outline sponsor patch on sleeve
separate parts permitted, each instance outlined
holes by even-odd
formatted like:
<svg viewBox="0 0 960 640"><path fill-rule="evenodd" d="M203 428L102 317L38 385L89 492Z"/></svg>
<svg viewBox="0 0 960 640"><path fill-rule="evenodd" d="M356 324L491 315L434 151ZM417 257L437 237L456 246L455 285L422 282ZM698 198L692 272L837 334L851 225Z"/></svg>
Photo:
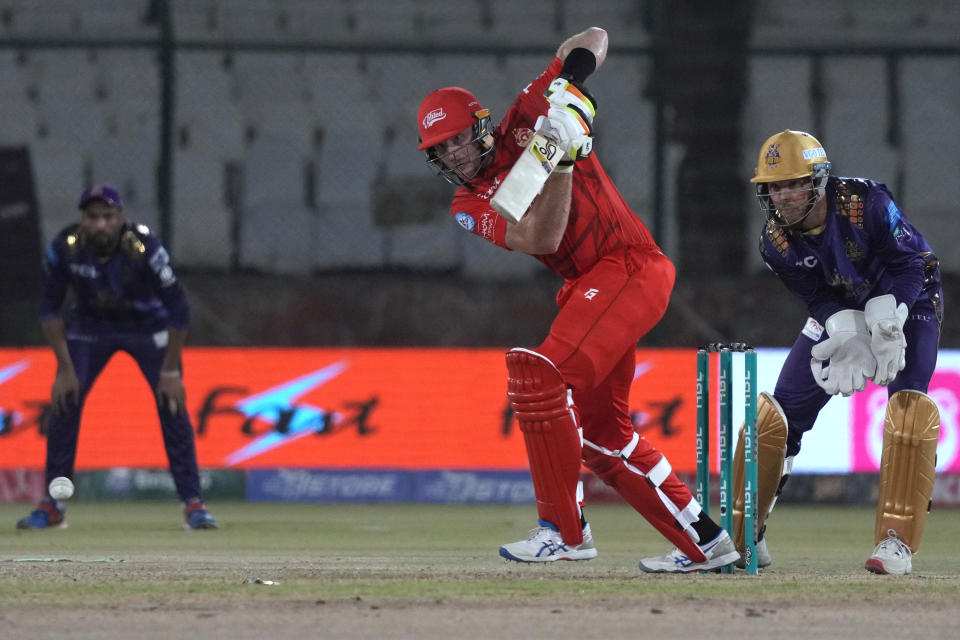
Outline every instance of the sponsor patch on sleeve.
<svg viewBox="0 0 960 640"><path fill-rule="evenodd" d="M473 217L468 214L464 212L460 212L455 215L456 220L458 224L468 231L473 231L475 224Z"/></svg>
<svg viewBox="0 0 960 640"><path fill-rule="evenodd" d="M887 204L886 214L889 230L894 231L902 218L902 214L894 202L892 200Z"/></svg>
<svg viewBox="0 0 960 640"><path fill-rule="evenodd" d="M815 341L819 341L824 331L824 327L812 317L808 317L805 325L802 331L803 334Z"/></svg>

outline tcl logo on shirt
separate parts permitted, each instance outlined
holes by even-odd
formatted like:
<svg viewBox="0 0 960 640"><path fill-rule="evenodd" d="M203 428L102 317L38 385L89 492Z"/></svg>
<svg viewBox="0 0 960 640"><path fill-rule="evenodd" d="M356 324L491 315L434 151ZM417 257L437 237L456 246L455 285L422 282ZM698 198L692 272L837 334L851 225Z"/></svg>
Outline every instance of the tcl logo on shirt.
<svg viewBox="0 0 960 640"><path fill-rule="evenodd" d="M491 185L485 192L478 196L488 201L496 191L499 186L501 181L500 181L499 177L494 177L493 183Z"/></svg>

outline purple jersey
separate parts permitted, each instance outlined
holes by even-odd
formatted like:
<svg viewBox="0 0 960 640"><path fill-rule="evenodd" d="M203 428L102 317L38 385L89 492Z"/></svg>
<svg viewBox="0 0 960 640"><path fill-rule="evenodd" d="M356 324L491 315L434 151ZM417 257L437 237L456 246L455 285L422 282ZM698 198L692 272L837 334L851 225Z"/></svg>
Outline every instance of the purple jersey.
<svg viewBox="0 0 960 640"><path fill-rule="evenodd" d="M76 331L109 332L120 330L158 331L167 328L186 329L189 322L189 309L185 294L173 271L167 251L146 226L127 222L121 231L118 247L108 259L101 259L85 241L78 225L74 224L62 230L47 249L44 258L44 287L40 310L41 321L57 317L69 287L73 292L73 305L68 317L68 326Z"/></svg>
<svg viewBox="0 0 960 640"><path fill-rule="evenodd" d="M892 293L898 301L912 308L918 300L931 301L936 308L940 303L940 272L937 258L925 240L898 208L886 186L867 179L830 177L827 182L825 196L828 210L825 225L819 233L788 232L769 222L764 226L759 249L767 266L779 276L789 290L805 302L812 317L822 325L830 315L843 309L862 309L869 298Z"/></svg>

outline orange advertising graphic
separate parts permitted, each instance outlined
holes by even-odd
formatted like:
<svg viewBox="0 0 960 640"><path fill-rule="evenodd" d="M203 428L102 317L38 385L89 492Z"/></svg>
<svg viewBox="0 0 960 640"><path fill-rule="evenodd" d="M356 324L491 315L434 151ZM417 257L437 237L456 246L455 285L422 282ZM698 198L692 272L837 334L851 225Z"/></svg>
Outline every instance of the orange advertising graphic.
<svg viewBox="0 0 960 640"><path fill-rule="evenodd" d="M252 468L285 467L317 468L517 470L527 468L523 440L507 404L504 349L370 349L188 348L183 355L188 408L196 431L199 463L202 468ZM163 468L167 465L152 393L130 356L118 353L107 366L88 397L81 425L76 465L79 471L119 466ZM677 471L695 471L695 361L692 350L639 350L631 401L635 428L663 452ZM0 349L0 468L43 468L45 456L43 425L56 365L49 348Z"/></svg>

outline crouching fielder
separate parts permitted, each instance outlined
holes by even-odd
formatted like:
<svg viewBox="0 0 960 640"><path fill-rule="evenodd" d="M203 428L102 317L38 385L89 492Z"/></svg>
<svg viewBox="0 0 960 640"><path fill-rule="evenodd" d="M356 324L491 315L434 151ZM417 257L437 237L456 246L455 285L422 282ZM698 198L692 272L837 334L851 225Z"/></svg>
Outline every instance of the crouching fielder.
<svg viewBox="0 0 960 640"><path fill-rule="evenodd" d="M763 394L759 406L758 565L767 567L771 561L763 524L788 478L805 432L811 429L818 414L833 395L848 396L865 388L867 379L888 388L874 548L864 567L879 574L908 574L912 569L912 555L918 550L932 493L939 424L938 407L926 392L935 368L943 313L941 277L937 258L924 238L899 209L886 186L864 178L830 177L831 165L821 144L808 133L786 130L763 142L753 180L766 217L759 246L766 265L807 305L810 316L785 361L773 394ZM735 505L735 540L743 552L742 497ZM735 457L735 484L743 478L742 450Z"/></svg>
<svg viewBox="0 0 960 640"><path fill-rule="evenodd" d="M472 93L458 87L441 88L425 97L418 114L420 141L430 166L458 187L450 209L459 226L501 247L530 254L566 281L557 297L560 310L546 340L535 349L511 349L507 354L508 396L524 438L537 501L539 523L528 539L501 546L500 555L512 561L531 562L590 559L598 555L591 529L581 509L582 495L579 481L581 462L611 486L677 548L665 556L641 560L640 568L646 571L687 572L730 565L739 557L730 536L705 515L687 487L678 480L666 458L635 432L629 415L628 394L634 376L636 344L664 315L675 278L674 267L658 248L647 229L627 205L591 150L595 101L583 85L590 74L605 61L608 37L603 29L591 28L564 41L547 70L523 89L496 130L490 127L490 114ZM519 222L507 221L490 204L535 129L547 133L563 152L562 159Z"/></svg>

